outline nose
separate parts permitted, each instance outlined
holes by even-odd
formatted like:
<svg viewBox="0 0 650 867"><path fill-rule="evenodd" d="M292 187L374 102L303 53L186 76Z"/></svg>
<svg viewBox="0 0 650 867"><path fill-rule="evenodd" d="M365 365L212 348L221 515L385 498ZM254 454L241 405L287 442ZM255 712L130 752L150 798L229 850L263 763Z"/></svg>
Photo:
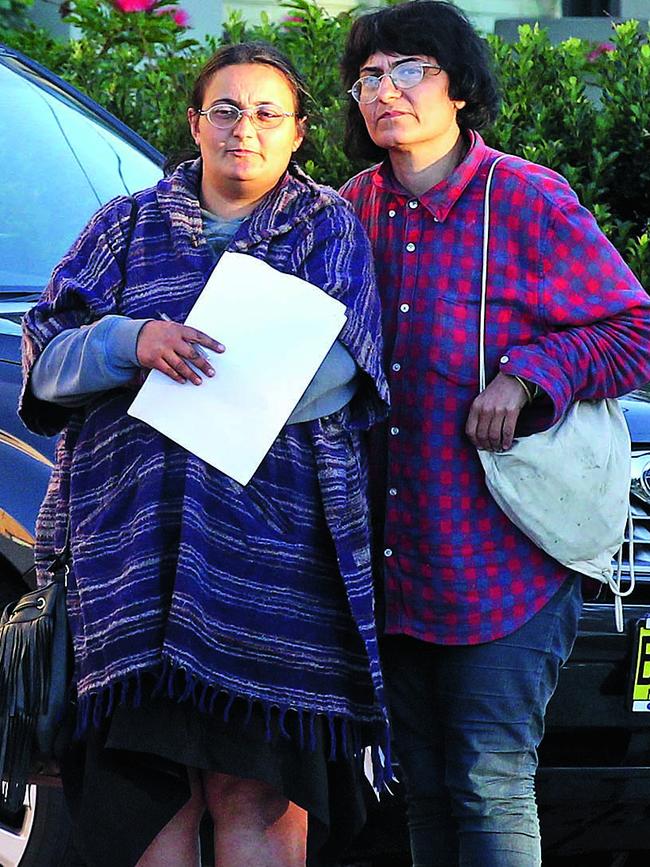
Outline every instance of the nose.
<svg viewBox="0 0 650 867"><path fill-rule="evenodd" d="M255 129L250 111L244 111L231 129L231 132L238 137L244 137L251 134Z"/></svg>

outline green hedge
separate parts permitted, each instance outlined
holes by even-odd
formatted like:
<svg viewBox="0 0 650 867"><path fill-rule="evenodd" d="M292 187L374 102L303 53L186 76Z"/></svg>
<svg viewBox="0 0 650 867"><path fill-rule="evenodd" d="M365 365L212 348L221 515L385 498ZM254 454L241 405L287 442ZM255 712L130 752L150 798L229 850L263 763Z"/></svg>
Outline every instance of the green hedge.
<svg viewBox="0 0 650 867"><path fill-rule="evenodd" d="M219 38L199 44L163 10L178 8L178 0L151 0L147 12L119 12L120 0L71 0L66 5L69 19L82 35L63 45L34 27L0 27L0 39L34 57L92 96L167 154L191 146L185 119L188 92L200 64L221 43L253 38L269 40L287 53L306 76L311 89L310 132L302 151L302 162L315 179L336 186L364 165L348 161L341 148L344 100L338 74L338 61L354 12L332 16L310 0L289 0L280 4L286 9L286 20L278 24L264 16L254 25L233 13ZM507 44L492 36L488 37L503 90L503 108L497 121L485 137L494 146L549 166L566 176L586 206L593 211L603 229L650 292L650 43L635 21L613 28L611 44L595 47L574 39L553 47L544 31L523 27L517 44Z"/></svg>
<svg viewBox="0 0 650 867"><path fill-rule="evenodd" d="M33 0L0 0L0 27L14 27L19 28L24 26L26 18L25 12L27 8L33 4Z"/></svg>

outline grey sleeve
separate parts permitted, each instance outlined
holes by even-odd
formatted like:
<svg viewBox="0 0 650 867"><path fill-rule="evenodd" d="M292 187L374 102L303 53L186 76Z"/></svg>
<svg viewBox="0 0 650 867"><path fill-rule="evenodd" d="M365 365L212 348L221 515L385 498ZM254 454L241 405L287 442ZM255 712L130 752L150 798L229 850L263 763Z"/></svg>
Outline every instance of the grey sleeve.
<svg viewBox="0 0 650 867"><path fill-rule="evenodd" d="M80 406L98 392L128 384L139 368L136 353L137 339L141 329L148 319L137 319L116 315L107 315L92 325L63 331L49 343L34 366L30 378L30 386L33 393L39 399L71 407Z"/></svg>
<svg viewBox="0 0 650 867"><path fill-rule="evenodd" d="M355 394L358 386L358 372L356 363L351 355L341 342L336 340L287 422L287 424L299 423L332 414L347 404Z"/></svg>

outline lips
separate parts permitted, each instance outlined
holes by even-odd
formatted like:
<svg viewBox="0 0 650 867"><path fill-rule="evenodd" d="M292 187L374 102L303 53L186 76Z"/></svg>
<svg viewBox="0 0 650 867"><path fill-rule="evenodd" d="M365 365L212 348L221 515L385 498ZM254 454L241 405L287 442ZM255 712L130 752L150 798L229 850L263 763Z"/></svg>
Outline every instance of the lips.
<svg viewBox="0 0 650 867"><path fill-rule="evenodd" d="M259 155L258 152L253 151L239 148L229 149L226 152L232 155L242 157L255 155Z"/></svg>
<svg viewBox="0 0 650 867"><path fill-rule="evenodd" d="M405 116L409 113L395 110L391 110L382 112L377 119L379 121L383 119L386 119L390 120Z"/></svg>

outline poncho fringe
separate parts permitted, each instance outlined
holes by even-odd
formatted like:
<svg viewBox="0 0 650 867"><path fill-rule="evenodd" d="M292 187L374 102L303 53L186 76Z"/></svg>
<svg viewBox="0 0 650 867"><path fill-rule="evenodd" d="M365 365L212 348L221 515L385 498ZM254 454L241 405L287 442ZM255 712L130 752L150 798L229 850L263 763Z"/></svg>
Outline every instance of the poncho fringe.
<svg viewBox="0 0 650 867"><path fill-rule="evenodd" d="M298 744L301 749L315 750L317 746L316 721L319 716L327 720L329 735L329 761L336 761L341 758L357 758L361 765L363 761L363 744L369 744L373 771L373 785L379 790L393 779L389 728L385 720L363 722L348 716L271 703L248 695L231 693L221 685L206 683L166 658L150 692L151 697L164 696L179 703L189 703L201 713L213 714L217 700L228 696L222 712L223 721L227 723L235 701L245 702L247 708L243 726L248 726L255 705L260 707L264 715L266 742L272 741L274 727L285 740L291 738L285 723L288 714L295 714L298 722ZM153 673L146 671L133 673L101 690L80 696L77 703L77 722L74 737L81 740L91 725L97 729L109 718L116 704L133 708L141 707L144 692L143 677Z"/></svg>

